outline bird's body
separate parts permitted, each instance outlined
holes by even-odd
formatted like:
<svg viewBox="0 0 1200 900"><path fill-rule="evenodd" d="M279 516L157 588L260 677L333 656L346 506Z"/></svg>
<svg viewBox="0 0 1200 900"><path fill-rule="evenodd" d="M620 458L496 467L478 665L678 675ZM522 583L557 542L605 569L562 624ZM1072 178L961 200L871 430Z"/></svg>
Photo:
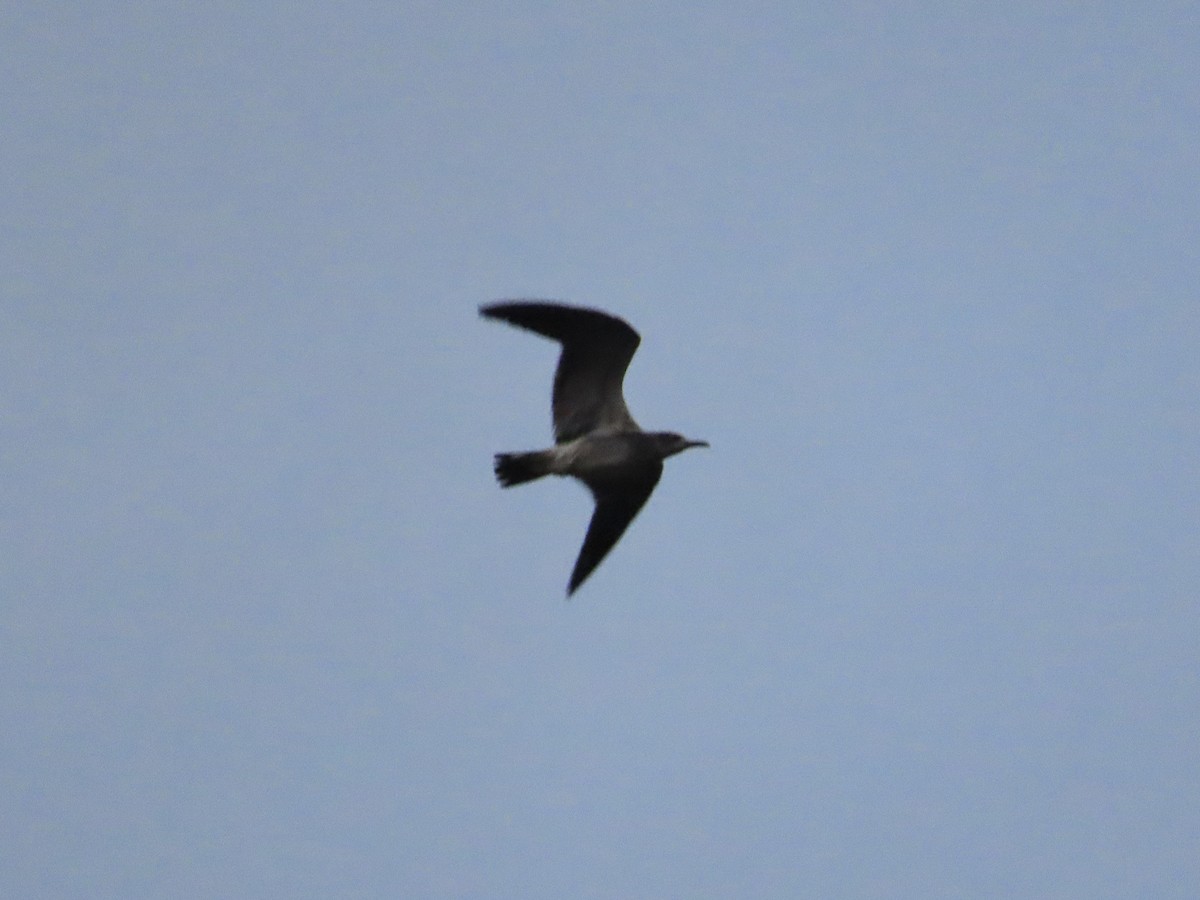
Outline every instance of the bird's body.
<svg viewBox="0 0 1200 900"><path fill-rule="evenodd" d="M643 432L627 410L622 389L624 374L641 339L625 321L597 310L539 301L511 301L480 307L483 316L508 322L557 341L563 346L554 381L552 408L556 445L546 450L496 454L495 473L502 486L510 487L551 474L576 477L591 490L596 507L568 586L568 596L575 591L605 557L650 496L661 475L663 460L690 447L709 446L704 441L690 441L675 432Z"/></svg>

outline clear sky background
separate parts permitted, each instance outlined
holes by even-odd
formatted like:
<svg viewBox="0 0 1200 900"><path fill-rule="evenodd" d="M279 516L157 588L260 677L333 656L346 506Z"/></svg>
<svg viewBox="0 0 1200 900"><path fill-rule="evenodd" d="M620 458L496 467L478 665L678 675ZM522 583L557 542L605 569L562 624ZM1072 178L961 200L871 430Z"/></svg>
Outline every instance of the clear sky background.
<svg viewBox="0 0 1200 900"><path fill-rule="evenodd" d="M873 897L1196 898L1200 890L1200 13L1194 3L405 3L8 4L0 19L0 895L15 898L428 898ZM638 421L712 442L671 461L655 496L613 553L569 603L562 594L591 509L585 490L557 478L505 492L492 481L491 453L547 445L554 344L477 317L480 302L518 296L566 299L623 314L644 336L625 388Z"/></svg>

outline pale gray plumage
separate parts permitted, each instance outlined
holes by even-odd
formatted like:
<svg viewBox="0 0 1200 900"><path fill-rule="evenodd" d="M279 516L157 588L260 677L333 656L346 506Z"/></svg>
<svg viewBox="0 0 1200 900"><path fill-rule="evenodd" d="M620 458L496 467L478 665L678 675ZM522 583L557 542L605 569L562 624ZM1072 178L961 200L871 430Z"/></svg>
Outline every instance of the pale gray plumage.
<svg viewBox="0 0 1200 900"><path fill-rule="evenodd" d="M624 374L641 340L637 332L622 319L597 310L541 301L504 301L480 307L481 315L529 330L559 342L563 347L555 374L552 402L555 447L541 451L496 454L495 473L503 488L525 483L550 474L576 477L591 490L596 507L567 588L568 596L575 591L607 555L650 496L662 473L662 460L691 447L708 446L705 441L691 441L673 432L643 432L629 413L622 392Z"/></svg>

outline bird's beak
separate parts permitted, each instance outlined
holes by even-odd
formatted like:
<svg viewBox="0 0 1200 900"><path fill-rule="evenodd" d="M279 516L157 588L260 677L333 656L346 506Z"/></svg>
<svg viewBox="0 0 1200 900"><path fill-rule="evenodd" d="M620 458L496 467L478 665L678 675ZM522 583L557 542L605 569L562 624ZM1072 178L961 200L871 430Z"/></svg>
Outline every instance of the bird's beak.
<svg viewBox="0 0 1200 900"><path fill-rule="evenodd" d="M685 442L685 449L697 447L703 447L707 448L711 445L706 441L700 440L689 440Z"/></svg>

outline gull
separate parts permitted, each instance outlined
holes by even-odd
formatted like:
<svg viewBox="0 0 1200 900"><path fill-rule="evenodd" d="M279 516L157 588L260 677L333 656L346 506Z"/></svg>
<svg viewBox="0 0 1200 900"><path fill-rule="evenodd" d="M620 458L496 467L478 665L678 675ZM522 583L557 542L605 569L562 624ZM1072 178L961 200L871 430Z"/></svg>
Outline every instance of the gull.
<svg viewBox="0 0 1200 900"><path fill-rule="evenodd" d="M552 411L555 446L546 450L495 454L494 471L501 486L507 488L551 475L574 477L588 486L596 507L567 586L567 597L574 593L606 556L647 501L660 478L665 459L693 447L709 447L706 441L690 440L675 432L644 432L630 415L621 390L625 372L640 342L640 336L625 320L595 309L550 302L521 300L497 302L479 307L484 318L500 320L557 341L562 347L553 384Z"/></svg>

